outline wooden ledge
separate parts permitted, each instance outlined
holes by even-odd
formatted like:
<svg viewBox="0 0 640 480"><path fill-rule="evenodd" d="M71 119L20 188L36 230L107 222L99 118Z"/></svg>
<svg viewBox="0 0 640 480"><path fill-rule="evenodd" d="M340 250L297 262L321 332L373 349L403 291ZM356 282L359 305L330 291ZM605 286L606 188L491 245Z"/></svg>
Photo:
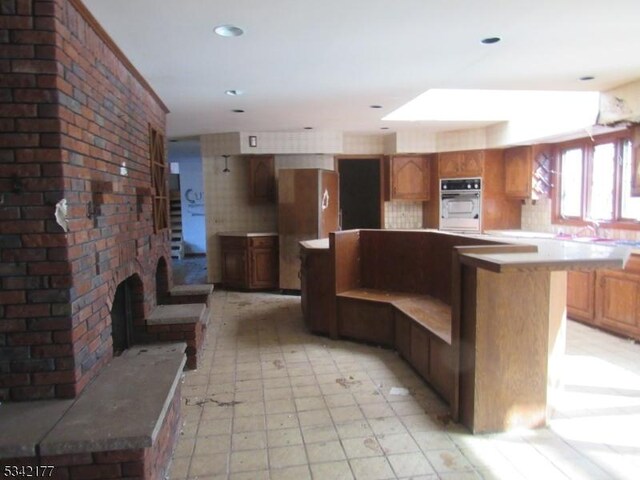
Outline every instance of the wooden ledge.
<svg viewBox="0 0 640 480"><path fill-rule="evenodd" d="M452 326L451 307L443 302L429 295L425 295L361 288L340 292L336 297L390 304L402 313L413 320L448 344L452 344Z"/></svg>

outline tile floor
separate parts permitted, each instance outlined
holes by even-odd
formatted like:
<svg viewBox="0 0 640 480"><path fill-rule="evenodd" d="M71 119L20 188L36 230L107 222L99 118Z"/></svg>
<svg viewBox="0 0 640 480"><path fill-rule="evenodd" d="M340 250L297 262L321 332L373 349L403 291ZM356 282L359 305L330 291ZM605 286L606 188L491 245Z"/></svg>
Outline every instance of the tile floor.
<svg viewBox="0 0 640 480"><path fill-rule="evenodd" d="M555 402L557 411L548 429L473 436L458 424L446 424L447 407L394 351L343 341L335 341L308 334L303 327L299 297L259 293L216 292L202 368L187 373L183 390L184 427L172 460L171 479L293 479L470 479L632 479L640 476L640 346L569 321L564 389ZM411 395L389 395L391 386L409 388Z"/></svg>

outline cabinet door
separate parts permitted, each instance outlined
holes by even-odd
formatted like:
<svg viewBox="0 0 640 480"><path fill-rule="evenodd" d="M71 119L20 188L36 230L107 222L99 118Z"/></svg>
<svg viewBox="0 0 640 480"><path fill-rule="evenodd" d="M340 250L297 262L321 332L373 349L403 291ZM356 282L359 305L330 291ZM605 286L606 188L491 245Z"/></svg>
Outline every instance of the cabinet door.
<svg viewBox="0 0 640 480"><path fill-rule="evenodd" d="M427 157L421 156L396 156L391 159L391 200L403 200L426 201L430 199L429 178L429 161Z"/></svg>
<svg viewBox="0 0 640 480"><path fill-rule="evenodd" d="M275 164L273 156L253 156L249 157L249 199L250 203L254 204L271 203L275 202Z"/></svg>
<svg viewBox="0 0 640 480"><path fill-rule="evenodd" d="M411 352L410 363L422 377L428 381L429 379L430 339L430 334L423 328L413 323L411 326Z"/></svg>
<svg viewBox="0 0 640 480"><path fill-rule="evenodd" d="M462 161L463 152L448 152L446 153L442 153L438 155L438 170L440 178L449 178L456 177L460 176L460 165Z"/></svg>
<svg viewBox="0 0 640 480"><path fill-rule="evenodd" d="M569 271L567 279L567 315L571 318L591 323L595 323L594 315L595 313L595 272Z"/></svg>
<svg viewBox="0 0 640 480"><path fill-rule="evenodd" d="M435 336L430 339L430 360L429 381L442 395L446 399L450 402L453 396L454 384L454 374L452 366L452 347Z"/></svg>
<svg viewBox="0 0 640 480"><path fill-rule="evenodd" d="M246 288L248 285L247 262L247 252L246 248L230 248L223 246L221 254L222 270L222 281L225 286L232 287Z"/></svg>
<svg viewBox="0 0 640 480"><path fill-rule="evenodd" d="M363 301L359 300L343 298L338 298L337 306L338 312L338 332L341 336L385 346L393 347L394 343L394 332L395 334L393 313L389 304Z"/></svg>
<svg viewBox="0 0 640 480"><path fill-rule="evenodd" d="M409 361L411 360L411 320L403 314L396 311L394 314L395 318L395 348L403 358Z"/></svg>
<svg viewBox="0 0 640 480"><path fill-rule="evenodd" d="M617 271L602 270L597 272L597 286L598 290L596 300L597 317L600 324L604 327L631 337L640 338L640 275L636 275Z"/></svg>
<svg viewBox="0 0 640 480"><path fill-rule="evenodd" d="M278 284L278 258L276 252L273 248L252 248L251 253L251 279L250 288L276 288Z"/></svg>
<svg viewBox="0 0 640 480"><path fill-rule="evenodd" d="M464 177L478 177L482 176L484 163L483 161L484 157L484 151L467 151L462 153L461 162L459 169L459 176Z"/></svg>
<svg viewBox="0 0 640 480"><path fill-rule="evenodd" d="M507 197L516 198L530 198L531 194L532 156L532 152L531 147L526 146L508 149L504 153L505 179L505 193Z"/></svg>

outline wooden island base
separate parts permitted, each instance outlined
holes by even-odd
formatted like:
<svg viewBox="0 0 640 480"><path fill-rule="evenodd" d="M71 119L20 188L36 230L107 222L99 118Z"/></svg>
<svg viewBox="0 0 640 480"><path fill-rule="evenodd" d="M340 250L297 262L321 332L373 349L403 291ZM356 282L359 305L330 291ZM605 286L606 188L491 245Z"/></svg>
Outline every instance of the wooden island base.
<svg viewBox="0 0 640 480"><path fill-rule="evenodd" d="M517 427L535 428L546 424L550 414L551 397L559 385L559 366L564 352L566 320L566 270L577 268L622 268L625 258L622 254L584 251L579 255L551 255L547 244L541 253L538 245L505 243L503 238L455 235L432 231L354 230L330 234L328 250L302 244L302 302L306 323L315 332L394 348L449 404L452 417L476 433L505 431ZM311 261L316 254L329 260L323 276L317 276L307 270L318 263ZM320 318L310 309L311 305L323 305L323 314Z"/></svg>

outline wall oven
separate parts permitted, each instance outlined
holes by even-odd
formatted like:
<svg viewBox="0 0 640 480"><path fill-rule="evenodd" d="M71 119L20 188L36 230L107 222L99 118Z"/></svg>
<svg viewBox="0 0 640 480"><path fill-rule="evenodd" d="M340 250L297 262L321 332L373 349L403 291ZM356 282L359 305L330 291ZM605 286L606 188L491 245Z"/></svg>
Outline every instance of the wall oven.
<svg viewBox="0 0 640 480"><path fill-rule="evenodd" d="M440 179L440 223L439 227L441 230L461 232L478 233L481 231L481 217L482 183L481 178L458 178L454 179Z"/></svg>

